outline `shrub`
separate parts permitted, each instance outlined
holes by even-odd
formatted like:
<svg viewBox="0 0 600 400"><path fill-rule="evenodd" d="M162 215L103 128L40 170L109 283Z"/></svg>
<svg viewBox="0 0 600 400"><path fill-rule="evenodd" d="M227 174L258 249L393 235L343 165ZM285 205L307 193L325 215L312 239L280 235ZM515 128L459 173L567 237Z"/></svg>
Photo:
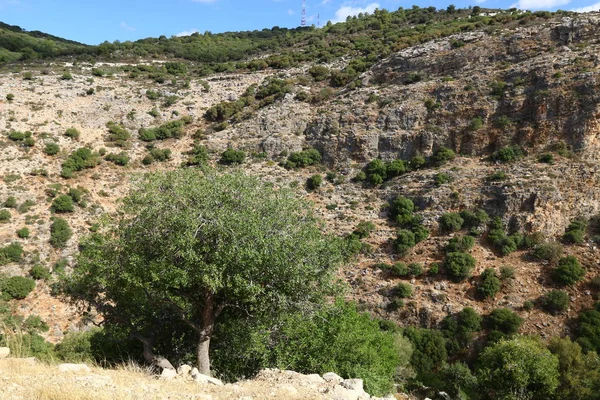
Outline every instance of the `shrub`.
<svg viewBox="0 0 600 400"><path fill-rule="evenodd" d="M366 175L364 171L359 171L353 179L353 181L358 182L362 182L366 180Z"/></svg>
<svg viewBox="0 0 600 400"><path fill-rule="evenodd" d="M428 272L428 275L433 276L437 275L439 273L440 269L440 267L438 263L435 262L430 264Z"/></svg>
<svg viewBox="0 0 600 400"><path fill-rule="evenodd" d="M421 264L417 263L410 263L408 266L409 275L414 276L418 276L422 275L423 271L423 267Z"/></svg>
<svg viewBox="0 0 600 400"><path fill-rule="evenodd" d="M492 268L487 268L481 275L481 282L477 288L478 294L483 298L493 298L501 288L501 284L500 280L497 276L495 270Z"/></svg>
<svg viewBox="0 0 600 400"><path fill-rule="evenodd" d="M563 240L567 243L581 244L584 242L587 226L587 221L580 219L576 219L570 223L565 232L563 236Z"/></svg>
<svg viewBox="0 0 600 400"><path fill-rule="evenodd" d="M413 224L411 230L415 236L415 240L417 244L418 243L426 239L429 235L429 230L422 225L420 224Z"/></svg>
<svg viewBox="0 0 600 400"><path fill-rule="evenodd" d="M152 162L156 160L156 161L163 162L169 160L171 156L171 150L167 148L167 149L152 148L150 149L150 153L149 155ZM143 159L143 163L145 163L144 161Z"/></svg>
<svg viewBox="0 0 600 400"><path fill-rule="evenodd" d="M92 347L92 341L99 331L98 328L83 332L70 332L66 334L61 342L55 348L56 354L62 361L82 363L80 362L90 362L95 361L93 348Z"/></svg>
<svg viewBox="0 0 600 400"><path fill-rule="evenodd" d="M60 148L58 144L54 142L50 142L45 144L44 153L48 155L56 155L60 150Z"/></svg>
<svg viewBox="0 0 600 400"><path fill-rule="evenodd" d="M449 161L453 160L456 156L455 152L452 150L446 147L442 147L436 151L432 157L433 162L437 164L438 165L442 165Z"/></svg>
<svg viewBox="0 0 600 400"><path fill-rule="evenodd" d="M540 299L540 306L546 311L554 315L558 314L567 310L569 306L569 296L567 292L560 290L553 290L543 295Z"/></svg>
<svg viewBox="0 0 600 400"><path fill-rule="evenodd" d="M353 232L353 234L357 236L361 239L368 238L373 230L375 229L375 224L369 221L361 221L357 226Z"/></svg>
<svg viewBox="0 0 600 400"><path fill-rule="evenodd" d="M329 68L323 66L317 65L315 65L308 70L308 72L316 82L325 80L329 77L330 73L330 72Z"/></svg>
<svg viewBox="0 0 600 400"><path fill-rule="evenodd" d="M419 155L414 157L410 160L409 165L410 169L415 170L417 170L422 168L426 165L426 161L424 157Z"/></svg>
<svg viewBox="0 0 600 400"><path fill-rule="evenodd" d="M38 265L35 265L30 269L29 274L33 279L38 280L44 280L49 278L50 276L50 272L48 268L41 266L43 265L36 264Z"/></svg>
<svg viewBox="0 0 600 400"><path fill-rule="evenodd" d="M105 160L112 162L117 165L122 166L127 166L130 160L130 158L126 152L121 152L117 154L115 153L111 153L105 156Z"/></svg>
<svg viewBox="0 0 600 400"><path fill-rule="evenodd" d="M156 140L163 140L171 138L180 138L184 135L184 131L183 127L190 124L192 121L191 117L187 116L177 120L170 121L158 127L146 129L147 128L141 128L138 133L140 140L148 142Z"/></svg>
<svg viewBox="0 0 600 400"><path fill-rule="evenodd" d="M14 100L15 99L15 95L11 93L10 93L6 95L6 100L10 102Z"/></svg>
<svg viewBox="0 0 600 400"><path fill-rule="evenodd" d="M515 274L515 270L514 267L510 266L502 266L500 269L500 278L501 280L505 280L514 278Z"/></svg>
<svg viewBox="0 0 600 400"><path fill-rule="evenodd" d="M392 291L392 295L396 297L403 298L407 298L411 297L413 293L413 286L407 283L402 282L398 284L397 284Z"/></svg>
<svg viewBox="0 0 600 400"><path fill-rule="evenodd" d="M435 175L434 182L436 186L440 186L446 183L449 183L450 181L450 176L446 173L439 173Z"/></svg>
<svg viewBox="0 0 600 400"><path fill-rule="evenodd" d="M484 123L482 118L480 117L476 117L472 119L469 124L468 129L472 131L476 131L480 129L483 125Z"/></svg>
<svg viewBox="0 0 600 400"><path fill-rule="evenodd" d="M509 309L505 308L499 308L494 310L486 317L486 323L487 327L491 330L498 331L502 332L506 334L513 334L518 332L524 320L517 314Z"/></svg>
<svg viewBox="0 0 600 400"><path fill-rule="evenodd" d="M488 239L495 248L496 250L500 252L503 257L517 250L518 246L513 237L507 236L504 230L504 225L500 217L495 217L492 222L490 226L490 230L488 235Z"/></svg>
<svg viewBox="0 0 600 400"><path fill-rule="evenodd" d="M240 164L244 161L246 156L245 152L236 150L231 148L230 148L223 152L222 154L220 162L224 164L230 165L231 164Z"/></svg>
<svg viewBox="0 0 600 400"><path fill-rule="evenodd" d="M99 158L97 154L92 153L91 149L85 148L79 148L79 149L71 153L65 162L63 162L61 174L64 178L68 178L72 177L73 173L77 171L82 171L82 170L95 167L99 162Z"/></svg>
<svg viewBox="0 0 600 400"><path fill-rule="evenodd" d="M323 177L319 174L315 174L308 178L306 184L308 190L314 190L318 189L321 185L323 181Z"/></svg>
<svg viewBox="0 0 600 400"><path fill-rule="evenodd" d="M25 227L22 228L16 231L16 233L18 237L24 239L29 238L30 234L30 232L29 228Z"/></svg>
<svg viewBox="0 0 600 400"><path fill-rule="evenodd" d="M522 157L523 157L523 152L521 148L517 146L507 146L500 149L493 153L492 158L495 161L506 163L515 161Z"/></svg>
<svg viewBox="0 0 600 400"><path fill-rule="evenodd" d="M295 152L289 155L287 162L283 165L287 168L302 168L320 163L322 159L321 154L315 149L308 149L300 152Z"/></svg>
<svg viewBox="0 0 600 400"><path fill-rule="evenodd" d="M594 309L583 311L579 314L577 328L577 341L585 351L593 351L600 352L600 306L597 302Z"/></svg>
<svg viewBox="0 0 600 400"><path fill-rule="evenodd" d="M60 195L53 200L52 204L52 208L54 212L61 213L68 213L74 211L74 207L73 200L70 196L66 195Z"/></svg>
<svg viewBox="0 0 600 400"><path fill-rule="evenodd" d="M10 221L11 217L11 213L9 210L3 209L1 210L0 211L0 222L6 222Z"/></svg>
<svg viewBox="0 0 600 400"><path fill-rule="evenodd" d="M476 261L470 254L461 252L453 252L447 254L446 260L444 265L446 271L450 278L456 281L461 281L466 279L470 277L472 269L476 266Z"/></svg>
<svg viewBox="0 0 600 400"><path fill-rule="evenodd" d="M11 196L7 198L3 205L8 208L15 208L17 204L16 199L15 197Z"/></svg>
<svg viewBox="0 0 600 400"><path fill-rule="evenodd" d="M404 263L400 262L396 262L390 267L390 271L396 276L399 277L403 277L408 276L409 272L408 266Z"/></svg>
<svg viewBox="0 0 600 400"><path fill-rule="evenodd" d="M189 157L186 162L186 165L191 166L199 166L207 164L209 158L208 151L205 146L195 143L190 151L187 153Z"/></svg>
<svg viewBox="0 0 600 400"><path fill-rule="evenodd" d="M14 242L0 249L0 265L8 262L12 262L16 263L20 262L23 253L23 249L20 243Z"/></svg>
<svg viewBox="0 0 600 400"><path fill-rule="evenodd" d="M563 252L563 248L559 243L555 242L551 242L547 243L543 243L536 246L533 250L532 255L538 259L548 261L553 263L557 262L560 258Z"/></svg>
<svg viewBox="0 0 600 400"><path fill-rule="evenodd" d="M475 240L472 236L462 236L458 237L453 237L445 247L445 253L458 252L467 252L471 250L474 246Z"/></svg>
<svg viewBox="0 0 600 400"><path fill-rule="evenodd" d="M542 163L553 164L554 162L554 157L552 153L543 153L538 159L539 162Z"/></svg>
<svg viewBox="0 0 600 400"><path fill-rule="evenodd" d="M77 139L80 137L80 133L77 129L72 127L67 129L64 134L66 136L73 139Z"/></svg>
<svg viewBox="0 0 600 400"><path fill-rule="evenodd" d="M60 79L63 80L71 80L73 79L72 75L68 72L64 72L61 77Z"/></svg>
<svg viewBox="0 0 600 400"><path fill-rule="evenodd" d="M412 248L416 245L415 235L412 231L404 229L400 229L397 233L397 237L394 242L394 247L397 252L401 255L405 254Z"/></svg>
<svg viewBox="0 0 600 400"><path fill-rule="evenodd" d="M26 298L29 293L35 288L35 281L32 279L19 276L9 277L4 283L3 286L3 296L5 292L10 298L20 300Z"/></svg>
<svg viewBox="0 0 600 400"><path fill-rule="evenodd" d="M460 217L464 219L463 227L468 228L476 228L487 223L489 220L489 216L485 211L481 209L474 210L476 211L464 210L460 212Z"/></svg>
<svg viewBox="0 0 600 400"><path fill-rule="evenodd" d="M576 257L572 256L567 256L560 259L557 267L553 270L552 275L553 279L558 283L564 285L573 285L578 282L583 278L585 274L585 270L578 261Z"/></svg>
<svg viewBox="0 0 600 400"><path fill-rule="evenodd" d="M409 199L405 197L401 196L393 200L390 204L389 211L390 217L394 220L398 222L399 218L398 217L404 218L412 215L415 209L414 203Z"/></svg>
<svg viewBox="0 0 600 400"><path fill-rule="evenodd" d="M114 142L117 146L121 147L125 146L126 142L131 136L130 132L122 126L111 121L106 124L108 129L109 133L107 140L110 142Z"/></svg>
<svg viewBox="0 0 600 400"><path fill-rule="evenodd" d="M438 366L447 360L448 356L446 348L446 341L442 334L439 330L409 327L404 330L404 336L410 340L414 348L411 358L411 366L415 369L418 374L427 376Z"/></svg>
<svg viewBox="0 0 600 400"><path fill-rule="evenodd" d="M64 248L69 240L72 236L72 231L69 226L67 221L61 218L54 218L51 225L50 238L50 244L55 248Z"/></svg>
<svg viewBox="0 0 600 400"><path fill-rule="evenodd" d="M444 232L451 232L456 231L461 229L464 223L463 219L459 213L452 212L448 213L444 213L439 219L440 229Z"/></svg>
<svg viewBox="0 0 600 400"><path fill-rule="evenodd" d="M488 175L486 179L493 182L498 181L503 181L507 179L509 179L508 178L507 174L503 171L497 171L493 173L489 175Z"/></svg>

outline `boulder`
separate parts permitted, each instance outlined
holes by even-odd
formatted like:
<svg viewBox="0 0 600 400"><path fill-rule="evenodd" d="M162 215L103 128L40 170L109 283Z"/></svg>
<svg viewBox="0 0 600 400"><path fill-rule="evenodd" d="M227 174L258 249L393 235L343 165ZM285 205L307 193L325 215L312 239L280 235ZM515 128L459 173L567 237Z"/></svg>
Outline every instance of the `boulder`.
<svg viewBox="0 0 600 400"><path fill-rule="evenodd" d="M10 349L7 347L0 347L0 359L7 358L10 354Z"/></svg>
<svg viewBox="0 0 600 400"><path fill-rule="evenodd" d="M61 372L90 372L90 368L85 364L79 364L66 363L58 365L58 370Z"/></svg>
<svg viewBox="0 0 600 400"><path fill-rule="evenodd" d="M359 392L364 392L363 385L363 380L361 379L346 379L342 381L340 385L345 388L351 390L353 390Z"/></svg>
<svg viewBox="0 0 600 400"><path fill-rule="evenodd" d="M191 375L195 382L204 384L206 383L219 386L224 386L223 382L218 379L199 373L197 369L195 367Z"/></svg>
<svg viewBox="0 0 600 400"><path fill-rule="evenodd" d="M160 376L160 379L165 380L171 380L177 377L177 371L176 371L173 369L163 369L163 370Z"/></svg>
<svg viewBox="0 0 600 400"><path fill-rule="evenodd" d="M177 370L177 374L185 377L189 375L192 369L192 367L184 364L185 365L181 365Z"/></svg>
<svg viewBox="0 0 600 400"><path fill-rule="evenodd" d="M336 384L340 384L343 380L343 378L338 375L337 374L332 372L327 372L329 373L326 373L322 376L323 378L326 382L330 382Z"/></svg>

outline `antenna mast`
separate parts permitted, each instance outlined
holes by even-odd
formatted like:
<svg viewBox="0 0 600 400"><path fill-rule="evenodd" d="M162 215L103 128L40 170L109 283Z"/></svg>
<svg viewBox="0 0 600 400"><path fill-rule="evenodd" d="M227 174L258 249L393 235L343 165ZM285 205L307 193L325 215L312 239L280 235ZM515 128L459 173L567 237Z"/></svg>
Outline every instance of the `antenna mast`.
<svg viewBox="0 0 600 400"><path fill-rule="evenodd" d="M317 27L320 28L320 14L318 14L317 19Z"/></svg>
<svg viewBox="0 0 600 400"><path fill-rule="evenodd" d="M301 25L303 27L307 26L306 25L306 0L303 0L302 7Z"/></svg>

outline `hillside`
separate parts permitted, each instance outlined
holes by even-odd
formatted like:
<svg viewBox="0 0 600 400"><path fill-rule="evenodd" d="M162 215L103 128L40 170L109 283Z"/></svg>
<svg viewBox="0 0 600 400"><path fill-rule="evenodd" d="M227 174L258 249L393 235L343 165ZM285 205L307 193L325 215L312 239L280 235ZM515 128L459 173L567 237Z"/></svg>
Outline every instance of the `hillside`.
<svg viewBox="0 0 600 400"><path fill-rule="evenodd" d="M150 39L127 45L105 45L89 48L47 37L62 49L53 55L97 54L95 61L64 59L2 65L0 77L0 173L4 182L0 187L0 242L5 244L0 270L4 277L35 275L39 279L25 299L13 299L3 307L25 317L38 316L50 327L42 336L53 344L61 341L69 331L87 330L98 315L54 294L51 285L74 267L80 238L97 231L101 216L115 214L134 174L208 164L227 170L238 169L281 187L292 187L299 196L312 200L328 231L356 244L356 256L338 271L347 284L346 297L388 324L386 329L410 328L404 332L420 352L418 333L438 331L447 357L434 363L436 371L445 362L460 360L470 363L487 343L516 333L492 322L494 310L506 308L518 317L517 332L544 338L571 336L587 351L600 350L594 334L584 330L582 315L600 299L600 181L600 58L600 14L501 13L491 16L483 10L437 11L415 9L358 18L324 28ZM468 306L488 322L470 332L465 343L448 321ZM63 243L50 234L57 217L64 219L74 234ZM456 254L471 254L475 264L468 272L454 270ZM440 384L415 363L416 387ZM4 34L36 41L31 34L0 26ZM322 162L306 162L302 150L317 149ZM229 149L244 152L233 166L223 154ZM205 56L218 44L224 53ZM548 301L559 290L561 302ZM208 50L193 58L193 48ZM10 61L23 49L14 47ZM59 199L72 204L61 208ZM233 39L240 47L227 45Z"/></svg>

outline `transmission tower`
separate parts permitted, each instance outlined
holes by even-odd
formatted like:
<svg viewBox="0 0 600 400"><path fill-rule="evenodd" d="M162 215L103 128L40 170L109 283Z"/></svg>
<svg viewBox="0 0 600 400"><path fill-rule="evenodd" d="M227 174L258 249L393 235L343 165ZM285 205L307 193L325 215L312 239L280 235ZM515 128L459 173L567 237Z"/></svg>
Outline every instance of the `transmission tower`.
<svg viewBox="0 0 600 400"><path fill-rule="evenodd" d="M320 28L320 14L318 14L317 17L317 28Z"/></svg>
<svg viewBox="0 0 600 400"><path fill-rule="evenodd" d="M303 0L302 7L301 25L303 27L307 26L306 25L306 0Z"/></svg>

